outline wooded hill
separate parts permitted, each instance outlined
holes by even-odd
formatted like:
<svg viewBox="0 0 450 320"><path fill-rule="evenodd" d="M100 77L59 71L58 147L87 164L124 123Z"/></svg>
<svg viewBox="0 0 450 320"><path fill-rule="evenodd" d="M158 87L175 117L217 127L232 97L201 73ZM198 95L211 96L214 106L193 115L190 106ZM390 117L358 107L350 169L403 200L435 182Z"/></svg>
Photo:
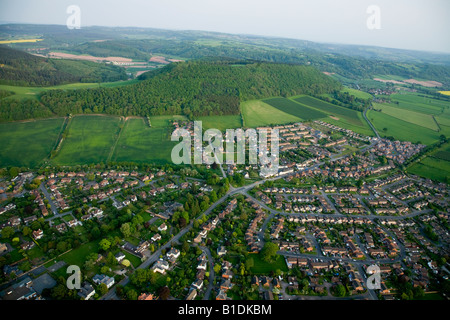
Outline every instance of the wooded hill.
<svg viewBox="0 0 450 320"><path fill-rule="evenodd" d="M0 46L0 84L23 86L49 86L79 82L87 83L94 82L106 82L124 80L128 79L124 69L116 66L86 61L81 61L45 58L29 54L25 52L4 46Z"/></svg>
<svg viewBox="0 0 450 320"><path fill-rule="evenodd" d="M308 94L315 95L332 92L341 88L341 84L312 67L307 66L266 63L222 59L220 60L204 60L174 63L160 69L143 74L139 83L119 87L69 90L49 90L40 95L39 106L32 104L37 113L30 116L30 112L26 112L27 117L45 117L50 113L54 115L63 116L68 114L99 113L128 116L140 116L181 114L191 117L210 115L235 115L240 113L239 106L240 101L264 98L274 96L291 96L301 94ZM18 104L8 97L0 100L0 120L17 120L21 118L22 114L16 114L16 108L10 104Z"/></svg>

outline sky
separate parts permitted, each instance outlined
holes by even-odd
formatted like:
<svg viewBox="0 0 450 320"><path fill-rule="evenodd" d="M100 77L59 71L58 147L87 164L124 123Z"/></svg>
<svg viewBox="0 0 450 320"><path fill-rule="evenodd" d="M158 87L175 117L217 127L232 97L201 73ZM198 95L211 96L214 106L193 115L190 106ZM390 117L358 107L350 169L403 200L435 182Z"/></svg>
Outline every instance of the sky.
<svg viewBox="0 0 450 320"><path fill-rule="evenodd" d="M81 28L88 26L123 26L146 27L176 30L200 30L239 34L247 34L291 38L326 43L354 44L450 53L450 0L444 0L156 0L25 0L0 0L0 22L51 24L65 25L70 14L66 10L71 4L80 7L80 16Z"/></svg>

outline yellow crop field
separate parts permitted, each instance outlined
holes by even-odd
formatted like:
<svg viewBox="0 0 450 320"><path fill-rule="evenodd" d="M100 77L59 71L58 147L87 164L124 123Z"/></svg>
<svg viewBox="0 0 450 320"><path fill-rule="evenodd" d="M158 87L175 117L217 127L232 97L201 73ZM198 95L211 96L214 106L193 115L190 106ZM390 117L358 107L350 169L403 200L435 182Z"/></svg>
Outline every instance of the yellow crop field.
<svg viewBox="0 0 450 320"><path fill-rule="evenodd" d="M441 94L450 96L450 91L439 91L440 94L441 92Z"/></svg>
<svg viewBox="0 0 450 320"><path fill-rule="evenodd" d="M0 40L0 44L6 44L15 43L19 43L34 42L41 41L44 39L20 39L18 40Z"/></svg>

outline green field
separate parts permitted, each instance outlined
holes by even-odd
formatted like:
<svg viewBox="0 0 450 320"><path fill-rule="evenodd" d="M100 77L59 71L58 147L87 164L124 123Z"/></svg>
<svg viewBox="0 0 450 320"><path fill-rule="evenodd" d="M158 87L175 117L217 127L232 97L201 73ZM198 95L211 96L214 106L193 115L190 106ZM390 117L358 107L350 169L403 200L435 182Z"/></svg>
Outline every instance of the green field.
<svg viewBox="0 0 450 320"><path fill-rule="evenodd" d="M408 172L414 174L434 180L442 182L446 182L450 181L450 162L432 157L426 157L426 158L408 168Z"/></svg>
<svg viewBox="0 0 450 320"><path fill-rule="evenodd" d="M435 118L441 128L445 131L450 131L450 128L447 127L450 127L450 115L446 114L442 114L444 115L436 116L435 117Z"/></svg>
<svg viewBox="0 0 450 320"><path fill-rule="evenodd" d="M305 120L313 120L323 118L327 116L324 113L317 110L311 108L306 105L302 104L286 98L277 97L263 100L266 103L279 110L299 118Z"/></svg>
<svg viewBox="0 0 450 320"><path fill-rule="evenodd" d="M241 102L241 110L244 120L244 126L248 128L253 128L263 126L267 126L272 125L289 123L302 121L302 119L292 115L284 112L278 109L273 107L266 103L260 100L249 100L251 101Z"/></svg>
<svg viewBox="0 0 450 320"><path fill-rule="evenodd" d="M202 121L202 126L204 129L208 129L212 128L217 129L223 132L227 129L241 128L242 126L241 115L227 115L223 116L208 116L200 117L194 120L201 121Z"/></svg>
<svg viewBox="0 0 450 320"><path fill-rule="evenodd" d="M254 262L254 266L250 268L252 273L257 274L267 274L271 272L272 271L280 270L287 273L288 269L285 260L283 256L279 255L276 256L276 260L274 262L270 263L264 261L260 258L259 254L250 254L249 253L248 258L252 258Z"/></svg>
<svg viewBox="0 0 450 320"><path fill-rule="evenodd" d="M130 161L140 163L146 162L161 163L165 163L171 160L171 153L173 146L178 143L170 141L172 128L169 124L169 120L177 118L170 116L162 116L160 117L151 117L151 121L152 127L149 127L142 118L136 119L128 119L125 124L118 141L111 159L113 161Z"/></svg>
<svg viewBox="0 0 450 320"><path fill-rule="evenodd" d="M73 117L66 130L67 136L63 142L60 150L53 160L54 164L65 165L84 164L106 162L111 152L120 130L120 126L121 122L120 118L111 116L100 116L96 115L88 116L85 115Z"/></svg>
<svg viewBox="0 0 450 320"><path fill-rule="evenodd" d="M419 162L414 164L408 168L408 172L421 176L435 180L443 182L448 182L450 179L450 143L445 143L436 150L434 151Z"/></svg>
<svg viewBox="0 0 450 320"><path fill-rule="evenodd" d="M374 109L381 109L383 113L407 122L436 131L440 128L437 125L435 121L430 114L426 114L414 111L402 109L390 104L385 104L373 103Z"/></svg>
<svg viewBox="0 0 450 320"><path fill-rule="evenodd" d="M449 161L450 161L450 152L448 151L444 151L442 150L437 152L432 156L438 159Z"/></svg>
<svg viewBox="0 0 450 320"><path fill-rule="evenodd" d="M299 96L292 99L293 100L311 108L317 109L328 115L330 115L342 119L351 124L358 126L365 127L360 117L361 112L356 111L351 109L340 107L318 99L308 96Z"/></svg>
<svg viewBox="0 0 450 320"><path fill-rule="evenodd" d="M64 121L63 117L52 119L24 122L12 122L0 124L0 138L2 147L0 149L0 166L19 166L34 167L39 165L44 159L48 157L55 146Z"/></svg>
<svg viewBox="0 0 450 320"><path fill-rule="evenodd" d="M338 118L339 120L334 119L330 117L325 118L320 120L334 125L335 125L342 128L352 130L353 132L368 136L373 136L375 135L373 131L369 126L365 120L363 118L361 113L357 115L360 119L363 125L362 126L354 125L353 123L349 122L343 118Z"/></svg>
<svg viewBox="0 0 450 320"><path fill-rule="evenodd" d="M100 241L93 241L88 243L84 244L79 247L68 252L61 256L60 257L61 260L65 261L68 265L72 265L83 266L86 260L88 255L94 252L98 252L99 251L99 247L98 242Z"/></svg>
<svg viewBox="0 0 450 320"><path fill-rule="evenodd" d="M59 89L63 90L84 89L90 88L109 87L116 87L136 83L140 80L130 80L126 81L121 81L100 83L76 83L46 87L32 87L20 86L0 85L0 90L10 91L15 94L6 99L23 99L38 98L39 94L45 91Z"/></svg>
<svg viewBox="0 0 450 320"><path fill-rule="evenodd" d="M431 97L425 95L421 95L414 93L409 92L405 93L394 94L390 96L392 101L398 102L397 106L406 109L419 112L436 115L441 113L443 111L447 111L444 113L450 113L450 102L435 99Z"/></svg>
<svg viewBox="0 0 450 320"><path fill-rule="evenodd" d="M296 96L292 98L295 101L305 105L311 108L317 109L326 115L329 115L329 117L325 117L320 120L324 121L342 128L348 129L360 134L369 136L373 136L374 134L365 120L363 119L362 112L334 105L330 103L308 96L301 95L303 96Z"/></svg>
<svg viewBox="0 0 450 320"><path fill-rule="evenodd" d="M427 128L418 126L409 122L404 121L386 114L372 110L368 110L367 116L382 137L387 136L391 136L402 141L410 141L414 143L419 142L428 145L437 142L439 139L440 133Z"/></svg>
<svg viewBox="0 0 450 320"><path fill-rule="evenodd" d="M167 127L171 125L171 121L178 120L186 120L188 119L184 116L180 115L167 115L165 116L152 116L150 122L151 120L151 127L154 128L158 128Z"/></svg>
<svg viewBox="0 0 450 320"><path fill-rule="evenodd" d="M356 89L345 87L347 88L342 89L341 92L346 92L350 94L351 95L355 96L356 98L365 99L371 99L372 97L373 96L369 93L364 92Z"/></svg>
<svg viewBox="0 0 450 320"><path fill-rule="evenodd" d="M378 110L382 109L382 113L376 112L371 110L370 114L374 119L374 124L381 136L392 136L397 139L415 142L420 141L425 144L429 144L438 141L440 135L450 136L450 102L445 101L432 98L433 97L410 92L397 94L390 95L391 103L373 103L374 108Z"/></svg>

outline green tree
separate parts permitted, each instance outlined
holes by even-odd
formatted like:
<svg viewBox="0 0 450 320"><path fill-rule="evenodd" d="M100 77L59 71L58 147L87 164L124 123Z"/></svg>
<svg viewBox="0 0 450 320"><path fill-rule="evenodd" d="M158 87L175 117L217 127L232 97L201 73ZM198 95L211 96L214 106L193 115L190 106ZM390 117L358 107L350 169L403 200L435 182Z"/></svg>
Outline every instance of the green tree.
<svg viewBox="0 0 450 320"><path fill-rule="evenodd" d="M28 226L25 226L22 230L22 232L23 236L27 236L31 235L32 231Z"/></svg>
<svg viewBox="0 0 450 320"><path fill-rule="evenodd" d="M133 289L131 289L127 291L126 295L128 300L137 300L138 296L137 292Z"/></svg>
<svg viewBox="0 0 450 320"><path fill-rule="evenodd" d="M131 228L129 223L124 223L120 228L120 230L125 238L129 237L131 234Z"/></svg>
<svg viewBox="0 0 450 320"><path fill-rule="evenodd" d="M18 175L20 169L17 167L11 167L9 170L9 175L14 178L15 177Z"/></svg>
<svg viewBox="0 0 450 320"><path fill-rule="evenodd" d="M100 296L101 296L105 295L108 291L108 289L106 285L107 284L102 283L97 287L97 291Z"/></svg>
<svg viewBox="0 0 450 320"><path fill-rule="evenodd" d="M279 246L272 242L266 242L260 253L261 259L266 262L273 262L277 254L277 251L279 251Z"/></svg>
<svg viewBox="0 0 450 320"><path fill-rule="evenodd" d="M8 226L4 228L3 228L1 232L3 238L7 239L11 238L14 234L15 232L13 228L9 226Z"/></svg>
<svg viewBox="0 0 450 320"><path fill-rule="evenodd" d="M335 291L336 296L340 297L344 297L346 292L345 287L341 284L340 284L336 286Z"/></svg>
<svg viewBox="0 0 450 320"><path fill-rule="evenodd" d="M99 243L100 247L103 251L107 251L111 246L111 242L107 239L102 239Z"/></svg>
<svg viewBox="0 0 450 320"><path fill-rule="evenodd" d="M249 257L245 262L245 267L248 271L249 270L254 266L254 261L253 257Z"/></svg>

